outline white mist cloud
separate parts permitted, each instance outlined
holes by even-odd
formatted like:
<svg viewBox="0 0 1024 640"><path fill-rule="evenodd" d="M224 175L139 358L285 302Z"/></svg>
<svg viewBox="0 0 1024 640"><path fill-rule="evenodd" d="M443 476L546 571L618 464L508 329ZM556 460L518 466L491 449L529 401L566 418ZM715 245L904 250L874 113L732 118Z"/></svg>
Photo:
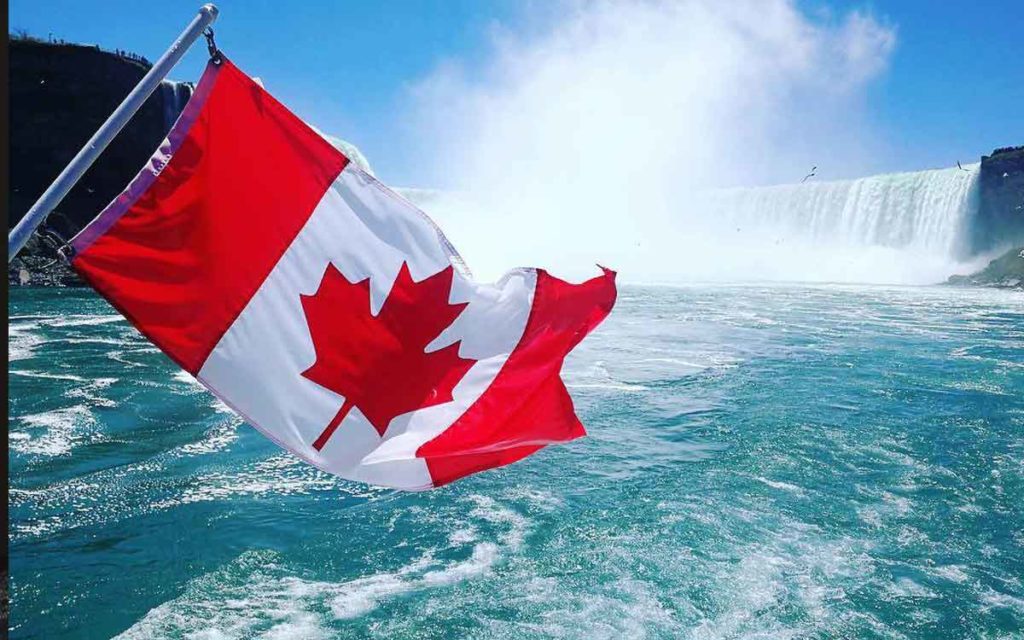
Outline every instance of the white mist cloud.
<svg viewBox="0 0 1024 640"><path fill-rule="evenodd" d="M444 63L413 90L418 135L423 136L424 166L435 167L434 184L466 193L428 207L478 274L489 279L514 266L537 265L575 276L588 271L596 260L620 270L625 280L682 280L712 277L743 277L752 265L726 270L707 267L722 255L745 250L742 242L702 214L690 194L708 188L798 181L812 165L820 165L819 174L835 177L860 173L880 145L862 116L865 88L884 71L896 42L895 30L863 11L813 20L788 0L581 2L562 5L546 26L523 33L501 31L484 59Z"/></svg>
<svg viewBox="0 0 1024 640"><path fill-rule="evenodd" d="M837 61L844 65L839 80L852 84L854 88L860 84L870 79L885 69L896 43L896 31L891 28L881 27L874 18L861 12L854 12L849 15L836 35L833 45L836 49Z"/></svg>

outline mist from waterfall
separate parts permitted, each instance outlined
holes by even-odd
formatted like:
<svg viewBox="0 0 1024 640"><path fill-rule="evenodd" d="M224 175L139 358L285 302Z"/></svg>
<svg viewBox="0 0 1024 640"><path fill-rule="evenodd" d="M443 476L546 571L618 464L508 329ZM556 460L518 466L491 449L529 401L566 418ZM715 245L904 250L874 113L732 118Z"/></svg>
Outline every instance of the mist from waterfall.
<svg viewBox="0 0 1024 640"><path fill-rule="evenodd" d="M878 175L858 179L750 188L719 189L693 193L680 207L680 219L690 228L666 227L662 237L652 241L672 259L666 271L646 271L637 281L670 283L701 281L797 281L926 284L944 281L950 274L974 271L989 257L972 255L968 240L970 227L977 210L977 163L965 167ZM467 226L486 226L488 206L471 192L412 189L400 189L400 193L439 221L451 237L477 275L490 280L504 270L505 251L544 247L544 243L514 247L506 240L482 246L465 237ZM652 248L637 236L619 238L620 251L613 259L615 265L640 262ZM544 256L538 252L536 259L553 261L570 277L583 277L592 263L570 264L554 255ZM571 236L562 236L556 239L572 243Z"/></svg>
<svg viewBox="0 0 1024 640"><path fill-rule="evenodd" d="M884 73L897 41L896 27L864 10L834 14L811 13L794 0L564 3L537 23L496 30L492 54L473 61L447 61L414 87L410 114L421 155L425 183L448 191L418 194L425 209L439 221L479 277L490 279L515 266L540 265L574 279L593 272L594 261L619 269L624 281L775 280L919 283L939 281L965 266L959 238L972 210L971 188L977 167L843 180L878 172L890 141L873 128L868 107L871 85ZM802 186L766 186L798 182L816 164L819 174Z"/></svg>
<svg viewBox="0 0 1024 640"><path fill-rule="evenodd" d="M968 240L970 226L978 209L976 184L980 164L971 164L963 170L955 168L878 175L851 180L803 183L767 187L717 190L695 195L692 205L702 219L718 222L712 237L723 238L733 233L729 246L742 248L742 254L731 258L718 272L705 273L706 278L837 281L925 284L944 281L953 272L975 269L982 260L972 256Z"/></svg>

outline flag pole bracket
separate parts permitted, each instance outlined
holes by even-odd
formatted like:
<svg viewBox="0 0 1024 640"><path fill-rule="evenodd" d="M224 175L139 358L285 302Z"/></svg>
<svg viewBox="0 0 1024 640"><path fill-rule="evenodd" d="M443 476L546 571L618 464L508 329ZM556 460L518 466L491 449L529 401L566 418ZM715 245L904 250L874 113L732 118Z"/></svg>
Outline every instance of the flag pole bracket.
<svg viewBox="0 0 1024 640"><path fill-rule="evenodd" d="M211 62L216 65L220 65L223 60L223 56L216 44L215 41L214 31L212 27L208 27L204 30L203 34L206 40Z"/></svg>

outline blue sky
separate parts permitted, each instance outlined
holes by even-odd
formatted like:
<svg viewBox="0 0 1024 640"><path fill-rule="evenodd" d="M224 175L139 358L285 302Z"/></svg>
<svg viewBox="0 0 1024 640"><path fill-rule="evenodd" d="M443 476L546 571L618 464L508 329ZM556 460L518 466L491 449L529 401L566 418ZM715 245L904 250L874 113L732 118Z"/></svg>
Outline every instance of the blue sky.
<svg viewBox="0 0 1024 640"><path fill-rule="evenodd" d="M453 61L469 68L492 55L494 34L503 30L515 33L543 27L553 14L550 3L501 0L412 0L387 2L311 1L300 3L222 0L216 29L219 46L245 71L262 78L271 92L313 125L358 144L384 179L395 184L424 185L431 172L422 169L423 156L409 153L408 115L411 89L437 68ZM965 3L904 0L877 2L798 0L801 10L812 17L864 10L896 31L896 44L886 69L871 81L864 95L864 115L887 142L887 151L867 168L876 171L907 170L973 161L996 146L1024 144L1024 7L1019 0ZM13 0L9 4L10 29L25 29L32 34L131 50L155 60L192 16L198 2L79 1ZM196 80L205 61L205 47L196 46L172 74L175 79Z"/></svg>
<svg viewBox="0 0 1024 640"><path fill-rule="evenodd" d="M1024 145L1024 3L1017 0L959 2L926 0L902 0L868 3L845 1L832 3L838 9L869 7L874 14L897 27L898 40L889 69L869 91L869 112L895 147L892 167L903 169L951 165L950 158L973 161L998 146Z"/></svg>

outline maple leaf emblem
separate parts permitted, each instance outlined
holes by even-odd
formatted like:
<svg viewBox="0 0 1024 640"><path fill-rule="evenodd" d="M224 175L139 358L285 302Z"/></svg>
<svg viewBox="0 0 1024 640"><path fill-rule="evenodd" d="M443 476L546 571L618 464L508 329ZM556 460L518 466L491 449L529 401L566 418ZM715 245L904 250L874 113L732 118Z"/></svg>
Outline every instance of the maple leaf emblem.
<svg viewBox="0 0 1024 640"><path fill-rule="evenodd" d="M460 358L458 352L461 341L427 354L425 347L456 319L468 303L448 304L454 271L451 266L419 282L414 281L405 261L378 315L371 315L369 278L352 284L334 265L329 263L316 294L299 296L315 349L316 361L302 376L345 397L345 403L312 445L320 451L352 408L357 407L382 437L393 417L415 410L451 401L453 389L476 360Z"/></svg>

